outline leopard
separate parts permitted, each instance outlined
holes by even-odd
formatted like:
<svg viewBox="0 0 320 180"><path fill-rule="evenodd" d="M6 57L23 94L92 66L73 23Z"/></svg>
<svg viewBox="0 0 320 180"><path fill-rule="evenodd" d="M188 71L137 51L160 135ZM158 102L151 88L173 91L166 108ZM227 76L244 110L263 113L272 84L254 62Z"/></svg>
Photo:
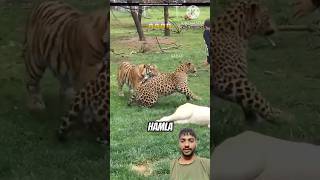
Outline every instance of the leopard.
<svg viewBox="0 0 320 180"><path fill-rule="evenodd" d="M249 79L248 77L247 54L247 45L250 38L255 35L268 36L276 32L276 27L268 11L267 7L257 0L239 0L234 2L220 15L219 15L213 20L211 30L211 44L213 56L211 57L212 63L210 68L211 78L211 88L213 92L213 96L219 97L223 99L240 105L244 113L245 119L249 122L256 122L259 120L266 120L269 122L275 122L275 119L280 116L281 110L270 105L270 103Z"/></svg>
<svg viewBox="0 0 320 180"><path fill-rule="evenodd" d="M188 74L197 72L196 66L190 62L186 62L179 65L174 72L169 73L165 73L161 72L156 76L150 78L138 87L134 93L133 93L128 102L128 107L135 103L144 107L152 107L158 100L162 96L167 96L177 92L185 95L187 100L198 100L201 98L195 95L194 95L188 86L187 78L188 80Z"/></svg>
<svg viewBox="0 0 320 180"><path fill-rule="evenodd" d="M73 99L69 110L62 118L62 122L57 132L59 140L63 142L67 140L67 136L70 130L74 126L76 120L83 120L83 122L94 130L97 136L96 141L101 144L109 144L110 138L110 124L109 120L110 116L109 108L110 102L110 88L109 61L109 55L107 52L106 54L96 78L86 83L85 86L78 91Z"/></svg>

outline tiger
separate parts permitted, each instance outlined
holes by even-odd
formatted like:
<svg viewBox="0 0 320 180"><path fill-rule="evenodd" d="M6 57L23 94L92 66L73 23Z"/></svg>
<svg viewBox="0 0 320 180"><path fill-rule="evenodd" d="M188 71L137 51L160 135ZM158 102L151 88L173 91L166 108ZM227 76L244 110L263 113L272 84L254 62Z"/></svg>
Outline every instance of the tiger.
<svg viewBox="0 0 320 180"><path fill-rule="evenodd" d="M44 1L33 9L28 19L26 26L23 55L26 70L25 74L26 87L28 95L28 101L27 105L29 109L38 110L46 109L40 90L39 82L47 68L51 69L52 73L60 81L60 98L72 97L75 91L81 88L88 81L94 79L98 71L103 58L104 49L103 38L107 37L106 30L108 27L109 14L106 9L97 10L89 13L83 13L71 6L63 2L57 1Z"/></svg>
<svg viewBox="0 0 320 180"><path fill-rule="evenodd" d="M123 90L123 84L127 84L129 88L131 93L133 93L142 83L147 81L150 78L158 75L159 71L156 65L150 64L141 64L137 65L131 64L128 62L123 62L119 65L117 77L118 85L118 95L120 96L124 96Z"/></svg>

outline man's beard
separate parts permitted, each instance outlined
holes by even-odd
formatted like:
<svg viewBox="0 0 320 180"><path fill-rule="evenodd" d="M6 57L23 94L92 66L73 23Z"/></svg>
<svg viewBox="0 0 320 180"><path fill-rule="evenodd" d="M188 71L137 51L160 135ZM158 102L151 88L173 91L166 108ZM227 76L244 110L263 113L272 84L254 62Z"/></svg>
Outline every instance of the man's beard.
<svg viewBox="0 0 320 180"><path fill-rule="evenodd" d="M181 152L183 156L188 157L192 157L194 154L195 149L191 150L193 149L181 149Z"/></svg>

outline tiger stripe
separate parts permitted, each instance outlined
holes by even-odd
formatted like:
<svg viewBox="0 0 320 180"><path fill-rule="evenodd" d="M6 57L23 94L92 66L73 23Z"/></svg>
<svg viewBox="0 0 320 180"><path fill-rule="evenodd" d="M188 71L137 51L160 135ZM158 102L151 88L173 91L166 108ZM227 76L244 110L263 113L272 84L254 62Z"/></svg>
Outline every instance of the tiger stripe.
<svg viewBox="0 0 320 180"><path fill-rule="evenodd" d="M131 92L136 90L138 87L144 80L157 75L159 72L156 66L155 65L145 64L141 64L137 65L131 64L128 62L123 62L119 65L117 77L118 85L119 96L124 96L122 89L124 84L127 84Z"/></svg>
<svg viewBox="0 0 320 180"><path fill-rule="evenodd" d="M39 83L46 69L49 68L60 82L62 92L67 89L73 89L78 90L87 82L95 78L98 70L96 65L102 62L105 45L103 42L103 37L107 29L107 20L109 15L106 10L99 10L89 13L83 13L69 5L63 2L57 1L44 1L34 8L29 17L26 29L24 48L24 55L26 71L26 85L30 100L29 107L33 109L41 109L45 107L41 97Z"/></svg>

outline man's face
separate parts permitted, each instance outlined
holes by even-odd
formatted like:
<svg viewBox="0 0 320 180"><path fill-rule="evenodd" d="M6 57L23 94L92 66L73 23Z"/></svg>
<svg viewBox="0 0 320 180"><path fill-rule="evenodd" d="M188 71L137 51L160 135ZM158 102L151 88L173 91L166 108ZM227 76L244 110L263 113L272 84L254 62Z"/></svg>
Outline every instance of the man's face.
<svg viewBox="0 0 320 180"><path fill-rule="evenodd" d="M191 135L187 134L188 135L181 135L181 137L179 139L179 146L180 150L183 155L188 157L193 155L197 145L195 137Z"/></svg>

